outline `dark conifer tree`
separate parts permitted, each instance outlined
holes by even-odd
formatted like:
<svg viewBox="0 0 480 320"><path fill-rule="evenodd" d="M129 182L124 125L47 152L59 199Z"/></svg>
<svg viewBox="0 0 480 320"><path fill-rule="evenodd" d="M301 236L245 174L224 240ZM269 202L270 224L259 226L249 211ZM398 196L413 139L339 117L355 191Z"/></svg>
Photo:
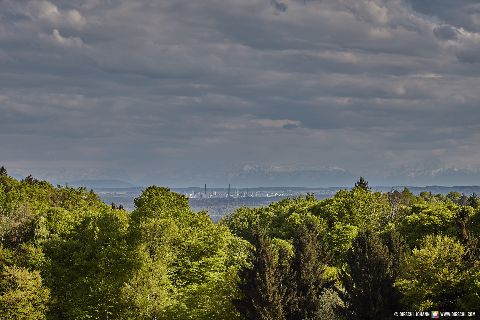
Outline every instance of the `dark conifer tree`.
<svg viewBox="0 0 480 320"><path fill-rule="evenodd" d="M240 275L241 280L239 287L241 294L241 298L234 301L235 306L245 320L285 320L285 305L288 298L288 287L286 284L286 277L289 273L288 269L287 256L281 250L277 254L273 248L271 241L262 233L257 231L254 235L253 243L255 250L252 260L252 267L243 270Z"/></svg>
<svg viewBox="0 0 480 320"><path fill-rule="evenodd" d="M463 206L468 205L468 197L464 194L462 192L462 194L457 205Z"/></svg>
<svg viewBox="0 0 480 320"><path fill-rule="evenodd" d="M369 191L370 189L368 185L368 182L362 177L360 177L358 181L355 184L355 188L364 189L362 190Z"/></svg>
<svg viewBox="0 0 480 320"><path fill-rule="evenodd" d="M399 274L402 262L408 253L409 252L409 248L407 243L398 230L390 230L383 233L381 239L385 245L389 253L390 258L392 262L392 273L395 280Z"/></svg>
<svg viewBox="0 0 480 320"><path fill-rule="evenodd" d="M7 174L7 171L4 166L1 166L0 169L0 176L7 176L8 172Z"/></svg>
<svg viewBox="0 0 480 320"><path fill-rule="evenodd" d="M468 197L467 201L467 205L468 205L475 209L479 207L480 201L476 193L474 193L469 197Z"/></svg>
<svg viewBox="0 0 480 320"><path fill-rule="evenodd" d="M22 180L22 181L27 183L31 185L34 185L40 183L40 181L32 176L33 175L29 175Z"/></svg>
<svg viewBox="0 0 480 320"><path fill-rule="evenodd" d="M393 286L394 282L394 267L392 257L387 248L377 236L373 235L369 230L365 232L360 232L353 242L352 247L348 252L346 261L348 266L348 273L345 269L340 276L345 291L342 295L346 305L342 312L348 319L370 319L372 320L389 319L393 317L393 312L399 308L399 295Z"/></svg>
<svg viewBox="0 0 480 320"><path fill-rule="evenodd" d="M327 259L326 251L321 243L316 224L308 221L299 228L295 243L295 256L292 262L292 282L291 287L293 290L292 297L293 295L292 303L288 310L288 319L294 320L297 319L313 319L318 313L321 307L321 293L328 287L334 284L326 279L325 270Z"/></svg>
<svg viewBox="0 0 480 320"><path fill-rule="evenodd" d="M456 219L455 219L457 226L457 235L460 241L465 248L464 260L468 266L471 266L475 259L478 252L478 237L473 236L472 227L472 221L468 207L463 206L458 210Z"/></svg>

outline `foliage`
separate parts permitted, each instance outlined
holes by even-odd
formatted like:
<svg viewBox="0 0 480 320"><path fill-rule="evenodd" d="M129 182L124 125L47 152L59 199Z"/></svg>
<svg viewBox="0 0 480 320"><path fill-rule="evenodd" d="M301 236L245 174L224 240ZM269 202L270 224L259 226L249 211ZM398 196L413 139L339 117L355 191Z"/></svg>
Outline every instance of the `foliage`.
<svg viewBox="0 0 480 320"><path fill-rule="evenodd" d="M86 189L52 185L29 176L19 181L9 176L6 168L0 167L0 315L9 319L178 319L263 319L282 320L345 319L355 317L365 319L388 319L402 305L401 310L477 310L480 303L480 208L477 195L468 196L454 192L444 195L423 192L417 196L406 188L385 193L373 192L362 177L351 190L340 190L330 198L318 201L312 194L287 199L259 208L240 208L217 223L212 222L207 212L192 212L186 197L161 187L149 186L135 201L135 210L129 213L120 207L104 204L94 192Z"/></svg>
<svg viewBox="0 0 480 320"><path fill-rule="evenodd" d="M206 212L192 212L185 197L174 193L165 188L150 187L135 201L137 208L131 215L132 221L130 232L133 246L136 251L140 267L132 279L125 284L124 293L129 301L133 301L133 314L144 314L145 318L172 319L221 319L237 317L237 313L233 306L231 297L236 293L230 289L236 287L237 272L246 262L246 242L234 237L226 226L214 224Z"/></svg>
<svg viewBox="0 0 480 320"><path fill-rule="evenodd" d="M430 202L432 203L420 204L413 204L408 210L407 216L400 222L399 227L401 232L411 247L418 245L427 234L441 234L454 236L456 232L454 223L455 213L457 209L457 206L446 205L440 202Z"/></svg>
<svg viewBox="0 0 480 320"><path fill-rule="evenodd" d="M51 239L44 244L46 254L52 260L46 270L46 282L52 290L52 296L55 302L50 311L51 316L56 319L116 319L121 317L125 307L119 297L120 291L124 283L133 269L133 258L130 254L126 239L128 227L128 219L125 211L112 211L108 210L96 216L86 218L65 239Z"/></svg>
<svg viewBox="0 0 480 320"><path fill-rule="evenodd" d="M396 285L404 295L404 302L408 305L417 310L456 310L458 307L459 298L462 297L465 289L465 281L466 275L463 269L463 262L462 258L465 252L464 247L455 239L447 236L437 235L428 235L422 242L420 247L413 250L413 255L406 258L401 277L397 280Z"/></svg>
<svg viewBox="0 0 480 320"><path fill-rule="evenodd" d="M332 286L333 284L327 273L328 252L322 243L320 231L314 220L299 227L298 233L295 239L295 254L291 265L292 279L288 285L293 289L293 302L290 308L290 319L311 319L319 313L321 308L321 296L323 291L327 288Z"/></svg>
<svg viewBox="0 0 480 320"><path fill-rule="evenodd" d="M369 185L368 187L368 182L362 177L360 177L358 181L355 184L355 188L357 188L362 189L366 191L370 190Z"/></svg>
<svg viewBox="0 0 480 320"><path fill-rule="evenodd" d="M245 268L240 275L241 281L239 285L241 297L235 300L235 304L243 319L252 320L283 320L287 319L288 307L291 302L292 296L287 284L290 275L289 264L290 254L283 246L275 247L271 240L258 229L254 234L253 242L254 252L251 257L251 267Z"/></svg>
<svg viewBox="0 0 480 320"><path fill-rule="evenodd" d="M346 259L348 270L344 270L341 274L340 278L345 291L342 295L346 304L343 309L347 318L370 319L389 319L393 317L393 312L399 309L399 294L393 286L395 280L394 259L392 254L378 236L367 230L359 233L355 239L347 255Z"/></svg>
<svg viewBox="0 0 480 320"><path fill-rule="evenodd" d="M10 266L4 266L0 276L0 316L5 319L34 320L46 319L46 312L49 300L49 289L45 287L42 283L41 277L38 271L30 271L22 267Z"/></svg>
<svg viewBox="0 0 480 320"><path fill-rule="evenodd" d="M102 203L94 193L83 188L55 187L46 182L37 180L30 176L20 182L4 174L0 178L0 227L1 247L0 264L14 268L26 268L38 276L39 281L48 287L51 298L47 307L42 309L49 319L152 319L216 319L235 318L239 315L231 303L237 294L238 270L245 265L247 256L247 242L233 235L225 225L214 224L205 212L195 213L190 210L187 199L164 188L150 187L135 201L137 209L131 213Z"/></svg>
<svg viewBox="0 0 480 320"><path fill-rule="evenodd" d="M343 318L338 314L338 310L345 308L344 302L341 298L337 291L332 288L324 290L321 294L319 300L319 308L316 315L311 319L326 320L339 320Z"/></svg>

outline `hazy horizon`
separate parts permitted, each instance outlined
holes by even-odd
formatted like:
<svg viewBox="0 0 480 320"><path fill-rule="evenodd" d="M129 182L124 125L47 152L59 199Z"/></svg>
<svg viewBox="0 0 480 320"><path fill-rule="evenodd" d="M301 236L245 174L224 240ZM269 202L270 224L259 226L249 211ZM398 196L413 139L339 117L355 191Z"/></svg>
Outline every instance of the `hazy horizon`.
<svg viewBox="0 0 480 320"><path fill-rule="evenodd" d="M266 184L242 184L222 183L218 184L178 185L166 184L161 182L148 184L135 184L129 181L117 179L88 179L65 181L57 181L46 178L43 179L53 184L70 186L71 187L84 187L95 190L120 189L142 189L153 185L167 187L171 189L185 190L190 189L198 189L201 193L206 186L208 192L219 190L226 190L230 187L232 191L239 190L282 189L303 190L325 190L350 189L354 187L355 181L353 180L346 184L328 185L320 183L316 185L302 185L284 184L280 185ZM417 189L430 188L451 189L457 191L470 188L480 188L480 184L425 184L369 184L373 190L382 191L393 188L397 189L405 187ZM24 176L12 175L16 179L21 180L25 178ZM32 176L34 179L39 177Z"/></svg>

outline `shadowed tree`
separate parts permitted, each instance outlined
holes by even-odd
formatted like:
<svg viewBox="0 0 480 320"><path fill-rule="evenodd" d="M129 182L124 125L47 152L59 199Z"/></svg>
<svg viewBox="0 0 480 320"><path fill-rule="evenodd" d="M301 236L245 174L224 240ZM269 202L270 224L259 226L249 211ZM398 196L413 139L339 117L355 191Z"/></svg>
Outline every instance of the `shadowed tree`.
<svg viewBox="0 0 480 320"><path fill-rule="evenodd" d="M369 231L360 232L353 242L352 247L348 252L346 260L348 267L348 272L344 270L340 276L341 281L344 287L345 291L342 295L346 305L342 310L346 317L350 319L391 319L394 311L398 309L399 294L393 286L394 282L394 268L392 258L388 250L387 246L383 245L380 239Z"/></svg>
<svg viewBox="0 0 480 320"><path fill-rule="evenodd" d="M365 190L365 191L369 191L370 189L368 185L368 182L362 177L360 177L358 181L355 184L355 188L359 188Z"/></svg>
<svg viewBox="0 0 480 320"><path fill-rule="evenodd" d="M476 193L474 193L469 197L468 197L467 201L467 205L468 205L475 209L479 207L480 201Z"/></svg>
<svg viewBox="0 0 480 320"><path fill-rule="evenodd" d="M300 226L295 243L295 256L292 262L292 276L293 283L288 285L294 288L292 305L289 309L289 314L288 319L313 319L319 312L322 306L321 296L323 291L327 288L334 284L327 279L325 274L327 255L320 240L319 229L313 221L308 221Z"/></svg>
<svg viewBox="0 0 480 320"><path fill-rule="evenodd" d="M6 176L8 175L7 171L3 165L1 168L0 166L0 176Z"/></svg>
<svg viewBox="0 0 480 320"><path fill-rule="evenodd" d="M477 252L478 241L478 237L473 234L473 225L474 223L471 218L472 212L473 210L467 206L463 206L457 212L455 221L457 228L457 236L461 243L465 249L464 260L470 267L474 263Z"/></svg>
<svg viewBox="0 0 480 320"><path fill-rule="evenodd" d="M396 279L399 275L402 265L402 263L409 252L409 248L407 243L398 230L391 230L382 233L380 238L388 250L392 264L392 269L393 277Z"/></svg>
<svg viewBox="0 0 480 320"><path fill-rule="evenodd" d="M249 320L285 320L287 311L285 307L289 300L289 290L286 284L286 276L289 272L288 267L288 254L282 249L275 251L271 241L263 233L256 231L254 235L253 244L255 251L252 260L251 268L244 269L241 273L239 286L241 297L233 302L243 318Z"/></svg>

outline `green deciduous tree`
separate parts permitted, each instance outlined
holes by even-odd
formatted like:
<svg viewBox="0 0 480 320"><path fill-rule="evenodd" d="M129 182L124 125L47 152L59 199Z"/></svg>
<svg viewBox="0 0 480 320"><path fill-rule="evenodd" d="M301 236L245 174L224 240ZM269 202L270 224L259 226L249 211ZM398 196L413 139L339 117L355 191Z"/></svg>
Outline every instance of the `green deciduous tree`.
<svg viewBox="0 0 480 320"><path fill-rule="evenodd" d="M399 224L399 229L410 246L412 248L420 243L424 237L430 234L439 234L455 236L457 232L454 220L458 206L450 206L441 202L430 202L432 203L419 204L415 204L410 207L406 216Z"/></svg>
<svg viewBox="0 0 480 320"><path fill-rule="evenodd" d="M396 287L398 287L404 296L403 300L406 305L415 310L456 310L459 306L459 298L463 296L466 288L465 283L466 275L463 268L463 257L465 250L463 246L455 239L451 237L439 235L428 235L422 242L419 248L414 249L412 256L407 257L404 265L402 269L401 277L396 281Z"/></svg>
<svg viewBox="0 0 480 320"><path fill-rule="evenodd" d="M133 302L131 315L140 314L146 319L234 319L239 316L232 303L233 298L236 297L237 270L243 267L247 257L245 241L235 237L225 225L213 223L206 212L191 212L187 197L171 192L168 188L149 187L135 200L136 208L131 216L132 222L130 229L131 243L138 257L141 266L133 273L134 277L127 282L123 290L124 296L129 302Z"/></svg>
<svg viewBox="0 0 480 320"><path fill-rule="evenodd" d="M343 319L336 311L343 310L344 319L389 319L394 310L407 309L477 310L480 305L480 211L476 198L454 193L445 196L426 192L417 197L407 189L384 194L371 191L365 179L360 179L352 190L341 190L329 199L317 200L312 194L282 200L265 207L239 209L218 223L213 223L207 212L192 212L187 198L168 189L154 186L147 188L135 201L136 209L129 213L115 205L105 205L95 193L84 188L57 187L30 176L19 182L0 167L0 318L20 319L232 320L249 319L294 320ZM399 307L400 292L404 294L403 309Z"/></svg>
<svg viewBox="0 0 480 320"><path fill-rule="evenodd" d="M54 319L121 319L126 307L120 298L122 286L132 272L134 262L127 243L128 219L127 213L122 210L111 211L109 208L93 216L85 218L65 239L51 239L45 243L46 253L50 260L49 266L46 271L46 282L52 290L52 296L54 303L50 311L50 316Z"/></svg>
<svg viewBox="0 0 480 320"><path fill-rule="evenodd" d="M46 313L49 301L49 289L44 286L39 271L30 271L24 268L13 266L4 266L0 274L0 318L4 319L21 320L37 320L46 319Z"/></svg>

